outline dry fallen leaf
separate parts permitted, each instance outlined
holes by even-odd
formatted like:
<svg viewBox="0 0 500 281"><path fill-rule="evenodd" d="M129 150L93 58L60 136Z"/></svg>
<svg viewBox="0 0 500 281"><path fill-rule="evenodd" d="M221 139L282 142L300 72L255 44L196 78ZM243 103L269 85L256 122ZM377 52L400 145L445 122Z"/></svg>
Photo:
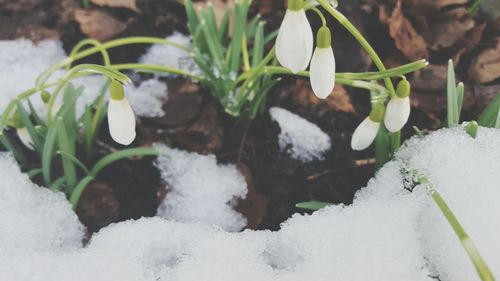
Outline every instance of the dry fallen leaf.
<svg viewBox="0 0 500 281"><path fill-rule="evenodd" d="M75 17L76 21L80 24L80 28L82 32L90 38L95 39L99 41L105 41L113 37L121 32L125 29L127 25L104 12L99 10L87 10L79 9L75 11Z"/></svg>
<svg viewBox="0 0 500 281"><path fill-rule="evenodd" d="M476 82L481 83L487 83L492 81L500 77L500 38L498 38L496 48L487 49L481 52L473 61L469 69L469 74Z"/></svg>
<svg viewBox="0 0 500 281"><path fill-rule="evenodd" d="M389 26L389 30L390 36L394 39L396 47L410 60L426 59L430 56L427 49L427 45L423 37L418 34L412 24L407 20L403 14L402 9L402 5L401 0L398 1L391 15L387 20Z"/></svg>
<svg viewBox="0 0 500 281"><path fill-rule="evenodd" d="M115 8L124 8L140 13L140 11L137 6L136 4L136 0L91 0L92 3L99 6L107 6Z"/></svg>
<svg viewBox="0 0 500 281"><path fill-rule="evenodd" d="M437 18L436 22L431 23L432 40L430 47L432 50L437 51L454 46L459 40L463 40L466 33L474 27L474 20L470 16L466 8L457 8L443 13L441 17Z"/></svg>

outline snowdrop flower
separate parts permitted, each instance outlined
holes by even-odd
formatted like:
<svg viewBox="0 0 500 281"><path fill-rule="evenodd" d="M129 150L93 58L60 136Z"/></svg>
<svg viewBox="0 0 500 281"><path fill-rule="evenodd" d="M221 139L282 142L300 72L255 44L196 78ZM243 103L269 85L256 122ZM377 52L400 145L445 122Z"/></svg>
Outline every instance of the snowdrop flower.
<svg viewBox="0 0 500 281"><path fill-rule="evenodd" d="M32 138L29 132L25 126L23 122L19 112L16 111L13 115L10 121L11 126L15 128L16 128L16 132L22 144L31 150L34 150L34 143Z"/></svg>
<svg viewBox="0 0 500 281"><path fill-rule="evenodd" d="M384 117L385 107L381 104L376 104L373 108L369 116L364 119L356 129L353 134L351 141L351 145L352 149L360 151L365 149L369 147L373 142L379 130L380 124Z"/></svg>
<svg viewBox="0 0 500 281"><path fill-rule="evenodd" d="M29 132L26 127L21 127L23 128L18 128L17 127L16 132L20 140L23 144L25 146L31 150L34 150L34 143L32 138Z"/></svg>
<svg viewBox="0 0 500 281"><path fill-rule="evenodd" d="M125 96L123 87L121 83L113 79L110 86L110 98L108 108L108 122L110 134L114 141L123 145L129 145L136 138L136 132L135 130L136 122L134 113L128 101Z"/></svg>
<svg viewBox="0 0 500 281"><path fill-rule="evenodd" d="M333 51L331 47L331 35L329 27L324 26L319 29L317 36L317 46L312 57L310 68L310 79L312 88L314 93L318 98L323 99L330 95L334 88L335 82L335 60Z"/></svg>
<svg viewBox="0 0 500 281"><path fill-rule="evenodd" d="M400 131L407 122L409 118L411 105L410 104L409 94L410 92L410 84L406 79L400 81L397 87L396 96L392 97L388 104L384 120L385 125L387 129L391 132L395 132Z"/></svg>
<svg viewBox="0 0 500 281"><path fill-rule="evenodd" d="M306 69L309 64L313 50L313 33L306 16L304 8L304 0L288 0L288 8L280 28L276 41L276 56L281 65L296 73Z"/></svg>

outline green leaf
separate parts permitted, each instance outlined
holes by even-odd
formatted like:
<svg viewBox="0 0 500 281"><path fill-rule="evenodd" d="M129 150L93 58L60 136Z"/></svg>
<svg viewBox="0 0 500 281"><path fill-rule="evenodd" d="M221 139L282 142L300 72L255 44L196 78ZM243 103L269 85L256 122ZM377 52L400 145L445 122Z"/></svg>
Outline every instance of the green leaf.
<svg viewBox="0 0 500 281"><path fill-rule="evenodd" d="M30 170L26 173L30 179L32 179L42 173L42 169L40 168L35 168Z"/></svg>
<svg viewBox="0 0 500 281"><path fill-rule="evenodd" d="M252 55L252 66L255 67L262 61L264 50L264 22L260 22L257 28L255 33L253 50Z"/></svg>
<svg viewBox="0 0 500 281"><path fill-rule="evenodd" d="M391 157L391 141L390 137L389 132L386 128L383 122L381 122L377 135L375 139L375 151L376 165L375 165L377 170L381 168L384 164L390 161Z"/></svg>
<svg viewBox="0 0 500 281"><path fill-rule="evenodd" d="M0 142L6 150L12 152L14 156L15 159L20 163L24 164L26 163L26 159L24 155L21 151L18 146L11 142L9 138L5 135L4 134L0 134Z"/></svg>
<svg viewBox="0 0 500 281"><path fill-rule="evenodd" d="M77 165L88 175L90 174L90 172L84 164L73 155L66 153L68 152L61 151L57 151L56 153L67 159Z"/></svg>
<svg viewBox="0 0 500 281"><path fill-rule="evenodd" d="M185 0L185 7L186 13L188 20L188 27L192 35L197 29L199 24L199 20L197 15L194 9L193 4L191 0Z"/></svg>
<svg viewBox="0 0 500 281"><path fill-rule="evenodd" d="M35 123L40 125L45 124L39 116L36 110L33 105L29 99L27 99L27 103L28 103L31 115L32 116Z"/></svg>
<svg viewBox="0 0 500 281"><path fill-rule="evenodd" d="M42 155L42 161L43 177L46 185L51 185L51 169L52 161L57 139L58 131L60 124L59 122L55 122L49 127L43 148Z"/></svg>
<svg viewBox="0 0 500 281"><path fill-rule="evenodd" d="M83 178L76 186L71 194L70 198L70 202L74 211L77 208L81 195L90 182L94 181L94 177L90 176L86 176L88 177Z"/></svg>
<svg viewBox="0 0 500 281"><path fill-rule="evenodd" d="M449 59L448 66L447 91L447 127L450 128L458 125L459 120L458 119L458 113L457 109L458 101L456 84L454 68L453 61Z"/></svg>
<svg viewBox="0 0 500 281"><path fill-rule="evenodd" d="M310 210L316 211L317 210L333 205L332 203L323 202L317 201L310 201L306 202L303 202L296 204L296 207L301 209Z"/></svg>
<svg viewBox="0 0 500 281"><path fill-rule="evenodd" d="M132 148L119 151L110 154L106 156L99 160L91 170L90 174L94 177L98 175L100 171L113 162L127 158L138 156L156 156L160 153L154 148L150 147L142 147L138 148Z"/></svg>
<svg viewBox="0 0 500 281"><path fill-rule="evenodd" d="M457 99L457 122L459 122L462 109L463 105L464 94L465 88L464 90L464 85L461 81L460 83L458 83L456 87Z"/></svg>
<svg viewBox="0 0 500 281"><path fill-rule="evenodd" d="M225 45L229 36L229 25L230 23L231 9L227 6L224 15L221 21L220 25L218 29L218 37L221 44Z"/></svg>
<svg viewBox="0 0 500 281"><path fill-rule="evenodd" d="M38 152L42 152L43 143L40 137L35 129L33 124L27 112L24 108L19 100L16 100L16 104L18 111L20 114L22 121L24 125L28 131L33 141L35 148Z"/></svg>
<svg viewBox="0 0 500 281"><path fill-rule="evenodd" d="M72 138L69 137L65 127L63 119L59 116L56 120L56 123L58 123L58 142L61 154L68 155L75 155L74 144L70 142ZM65 157L62 157L62 161L64 174L66 180L65 180L69 188L74 188L77 182L77 177L76 170L74 162L69 159L66 155Z"/></svg>
<svg viewBox="0 0 500 281"><path fill-rule="evenodd" d="M495 127L496 120L498 119L500 108L500 94L498 94L490 103L484 110L480 115L478 119L478 125L491 128Z"/></svg>
<svg viewBox="0 0 500 281"><path fill-rule="evenodd" d="M63 176L54 181L53 183L48 186L49 189L53 191L61 191L63 186L64 186L65 182L65 177Z"/></svg>

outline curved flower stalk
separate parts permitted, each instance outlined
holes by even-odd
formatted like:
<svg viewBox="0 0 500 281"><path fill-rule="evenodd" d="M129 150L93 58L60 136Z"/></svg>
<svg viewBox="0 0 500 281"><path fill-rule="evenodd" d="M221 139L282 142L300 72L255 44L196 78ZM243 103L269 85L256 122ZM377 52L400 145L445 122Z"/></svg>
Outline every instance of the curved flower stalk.
<svg viewBox="0 0 500 281"><path fill-rule="evenodd" d="M310 79L312 88L315 95L320 99L324 99L330 95L334 88L335 84L335 73L336 67L334 54L331 45L331 37L330 28L324 26L319 29L317 36L317 46L311 59L310 72Z"/></svg>
<svg viewBox="0 0 500 281"><path fill-rule="evenodd" d="M409 118L411 109L409 96L411 87L409 82L405 78L397 85L396 95L391 98L387 105L386 113L384 119L384 123L387 129L392 133L400 131L407 122Z"/></svg>
<svg viewBox="0 0 500 281"><path fill-rule="evenodd" d="M130 145L136 136L136 130L135 132L136 122L134 112L125 96L123 87L121 83L113 79L110 86L110 98L108 108L108 122L110 134L114 141L123 145Z"/></svg>
<svg viewBox="0 0 500 281"><path fill-rule="evenodd" d="M373 108L368 117L365 118L356 129L353 134L351 141L351 146L353 150L361 151L367 148L372 144L376 137L380 127L380 125L384 117L385 107L381 104L376 104Z"/></svg>
<svg viewBox="0 0 500 281"><path fill-rule="evenodd" d="M288 0L288 8L280 28L276 41L276 57L281 65L289 69L294 73L305 70L309 64L313 50L313 33L305 13L303 0Z"/></svg>

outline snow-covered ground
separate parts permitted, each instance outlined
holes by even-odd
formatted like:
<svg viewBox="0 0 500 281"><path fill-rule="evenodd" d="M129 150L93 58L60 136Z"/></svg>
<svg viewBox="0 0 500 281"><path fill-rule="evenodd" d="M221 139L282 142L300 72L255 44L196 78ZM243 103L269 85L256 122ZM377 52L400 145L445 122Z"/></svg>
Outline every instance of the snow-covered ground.
<svg viewBox="0 0 500 281"><path fill-rule="evenodd" d="M269 111L271 118L279 124L281 131L278 137L280 150L289 153L292 158L306 162L318 159L322 159L325 152L327 152L331 147L331 141L329 136L316 125L303 118L298 115L279 107L272 107Z"/></svg>
<svg viewBox="0 0 500 281"><path fill-rule="evenodd" d="M6 154L0 155L0 168L5 172L0 183L0 275L3 280L15 281L20 280L51 281L55 280L142 281L164 280L173 281L215 280L219 281L248 280L318 280L427 280L432 281L436 275L443 281L479 280L471 263L448 224L423 188L417 186L412 193L404 189L401 168L404 164L425 173L437 187L467 231L495 275L500 277L500 243L496 242L500 234L500 188L500 130L480 128L477 139L472 139L460 128L439 130L422 139L414 138L398 153L397 159L384 166L367 186L358 192L351 206L332 206L310 215L296 215L282 225L282 229L276 232L248 230L240 233L230 233L209 224L175 222L159 217L117 223L102 230L85 246L81 247L82 227L60 194L51 193L31 184L20 172L12 158ZM217 166L213 158L174 151L184 156L176 160L159 160L163 164L178 165L169 175L186 175L190 161L199 157L207 157L204 161L215 170ZM189 203L193 209L213 196L200 196L199 202ZM188 185L189 180L180 176L179 181ZM201 173L195 181L202 180L208 175Z"/></svg>

